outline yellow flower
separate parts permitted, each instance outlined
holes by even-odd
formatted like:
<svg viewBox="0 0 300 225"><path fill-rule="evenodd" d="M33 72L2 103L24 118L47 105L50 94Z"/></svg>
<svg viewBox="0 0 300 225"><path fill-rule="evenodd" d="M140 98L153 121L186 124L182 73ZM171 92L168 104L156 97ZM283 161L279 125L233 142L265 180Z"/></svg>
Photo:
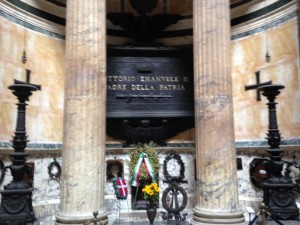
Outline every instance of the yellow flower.
<svg viewBox="0 0 300 225"><path fill-rule="evenodd" d="M149 194L151 196L155 193L151 190L150 190L146 193Z"/></svg>
<svg viewBox="0 0 300 225"><path fill-rule="evenodd" d="M158 186L157 183L152 183L151 186L152 187L154 188Z"/></svg>
<svg viewBox="0 0 300 225"><path fill-rule="evenodd" d="M144 194L144 199L148 201L150 207L155 207L156 202L159 200L159 195L160 189L158 185L158 184L153 182L153 183L150 184L145 186L142 190Z"/></svg>

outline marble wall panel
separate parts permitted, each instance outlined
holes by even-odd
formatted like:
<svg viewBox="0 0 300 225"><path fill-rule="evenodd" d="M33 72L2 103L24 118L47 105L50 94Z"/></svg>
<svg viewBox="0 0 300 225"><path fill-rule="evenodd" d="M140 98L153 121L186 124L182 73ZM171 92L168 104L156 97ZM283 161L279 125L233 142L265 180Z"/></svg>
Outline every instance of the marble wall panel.
<svg viewBox="0 0 300 225"><path fill-rule="evenodd" d="M0 137L0 141L9 141L15 128L16 114L16 107L14 104L18 101L7 87L12 84L14 79L25 81L26 68L31 70L31 83L42 85L42 91L34 92L30 99L27 109L27 118L26 123L28 138L33 142L61 142L62 138L63 106L63 97L64 93L63 89L64 81L64 41L59 39L52 38L48 36L26 29L9 21L0 16L0 31L1 35L0 42L0 103L1 107L0 114L1 120ZM21 62L21 58L24 48L26 49L27 61L25 65Z"/></svg>
<svg viewBox="0 0 300 225"><path fill-rule="evenodd" d="M270 80L275 84L281 84L285 86L278 97L277 114L278 126L283 135L287 139L299 139L300 131L300 98L298 62L298 44L297 23L294 18L278 27L271 28L265 32L249 36L248 37L232 41L232 53L233 57L232 64L233 92L235 127L236 140L240 141L247 140L260 140L265 138L268 127L268 112L266 104L267 102L266 98L262 96L262 101L256 101L256 91L245 91L245 85L255 84L255 72L260 70L260 81L265 82ZM265 60L266 44L268 45L268 50L272 60L268 64Z"/></svg>

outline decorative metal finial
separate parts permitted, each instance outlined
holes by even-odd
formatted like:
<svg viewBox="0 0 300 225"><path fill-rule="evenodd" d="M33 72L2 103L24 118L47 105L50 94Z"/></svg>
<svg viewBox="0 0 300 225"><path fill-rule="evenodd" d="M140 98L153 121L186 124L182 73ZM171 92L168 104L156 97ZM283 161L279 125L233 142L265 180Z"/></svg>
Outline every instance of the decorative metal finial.
<svg viewBox="0 0 300 225"><path fill-rule="evenodd" d="M266 62L269 63L271 61L271 57L268 51L268 49L265 55Z"/></svg>
<svg viewBox="0 0 300 225"><path fill-rule="evenodd" d="M21 59L23 64L25 64L27 60L26 51L24 48L23 54Z"/></svg>
<svg viewBox="0 0 300 225"><path fill-rule="evenodd" d="M23 35L24 39L23 41L24 46L23 46L24 48L23 53L21 59L21 60L24 65L27 61L26 51L27 39L26 25L27 23L27 14L28 10L27 8L27 4L25 4L25 6L23 10L24 10L24 18L23 22L24 36Z"/></svg>
<svg viewBox="0 0 300 225"><path fill-rule="evenodd" d="M265 0L264 10L265 12L265 18L264 20L265 24L264 26L266 30L265 33L266 50L265 56L265 60L268 64L271 60L271 57L269 53L269 48L268 37L267 16L267 0Z"/></svg>

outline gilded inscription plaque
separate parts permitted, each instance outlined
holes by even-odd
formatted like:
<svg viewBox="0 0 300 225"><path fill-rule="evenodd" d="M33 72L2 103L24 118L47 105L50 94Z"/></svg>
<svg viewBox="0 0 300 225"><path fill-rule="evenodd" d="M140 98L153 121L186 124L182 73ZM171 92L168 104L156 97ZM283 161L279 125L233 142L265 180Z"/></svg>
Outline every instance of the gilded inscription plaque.
<svg viewBox="0 0 300 225"><path fill-rule="evenodd" d="M132 118L165 117L193 117L193 61L191 52L187 49L169 48L164 48L127 48L111 49L108 54L107 95L107 113L109 118Z"/></svg>
<svg viewBox="0 0 300 225"><path fill-rule="evenodd" d="M108 49L107 80L107 134L116 138L121 138L133 143L142 142L146 143L150 141L160 142L186 129L193 127L194 123L193 71L193 65L192 48L158 47L115 47Z"/></svg>

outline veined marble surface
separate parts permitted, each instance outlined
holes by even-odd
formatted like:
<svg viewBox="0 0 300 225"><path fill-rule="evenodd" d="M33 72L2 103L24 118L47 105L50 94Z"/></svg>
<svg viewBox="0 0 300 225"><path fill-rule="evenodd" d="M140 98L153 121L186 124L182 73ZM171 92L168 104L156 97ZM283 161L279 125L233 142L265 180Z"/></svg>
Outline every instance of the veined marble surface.
<svg viewBox="0 0 300 225"><path fill-rule="evenodd" d="M35 215L40 225L54 225L55 215L59 211L60 193L60 181L51 179L48 174L48 167L55 157L61 165L61 158L60 153L51 151L47 153L35 150L33 157L28 157L27 162L35 162L34 185L34 189L32 197ZM239 202L245 213L245 219L249 219L246 207L251 207L255 210L258 210L259 205L262 201L263 194L261 190L255 187L250 181L249 168L251 161L255 158L267 158L264 150L257 150L249 148L237 154L237 158L241 158L243 170L237 170L237 174L239 197ZM131 210L131 202L132 196L128 195L128 200L118 201L115 196L114 189L111 182L105 182L105 205L109 215L109 223L113 223L118 217L118 209L123 220L128 220L128 211L136 222L141 221L146 218L141 211L144 210ZM194 157L193 148L187 153L183 153L182 151L178 151L185 165L185 179L189 182L186 184L182 184L188 195L188 201L186 209L184 211L188 213L188 217L190 220L196 203L196 186L200 184L195 180ZM124 153L108 153L105 160L120 159L124 159L124 177L127 182L130 194L130 184L129 165L130 159L128 154ZM160 154L159 163L159 185L162 191L169 185L163 183L163 163L170 150L168 152ZM1 191L4 185L10 182L12 178L9 171L7 172L3 183L0 187ZM284 160L292 161L292 155L296 152L292 151L285 151L285 155ZM1 158L6 165L12 164L8 156ZM159 212L166 212L160 203ZM296 195L298 204L300 205L300 194ZM177 165L170 160L170 167L174 167ZM299 157L297 157L299 164L300 162ZM176 152L175 147L172 152ZM161 191L160 196L163 195ZM156 219L162 219L160 217Z"/></svg>

